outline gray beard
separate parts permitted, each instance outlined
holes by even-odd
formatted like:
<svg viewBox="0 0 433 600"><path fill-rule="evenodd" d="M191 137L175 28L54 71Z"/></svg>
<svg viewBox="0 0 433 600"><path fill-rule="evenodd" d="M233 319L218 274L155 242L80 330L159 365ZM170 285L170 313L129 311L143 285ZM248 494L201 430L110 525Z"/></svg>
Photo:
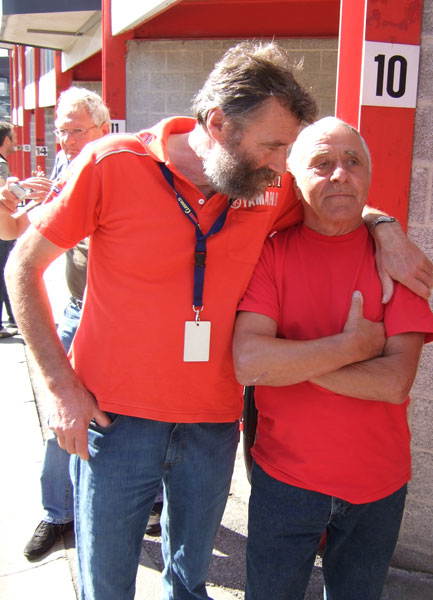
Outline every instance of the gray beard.
<svg viewBox="0 0 433 600"><path fill-rule="evenodd" d="M253 162L249 157L239 154L234 147L226 149L217 144L213 148L209 150L203 160L204 172L210 186L216 191L225 194L234 199L238 198L247 199L255 198L264 192L271 182L276 179L277 173L269 168L263 167L258 169L254 168Z"/></svg>

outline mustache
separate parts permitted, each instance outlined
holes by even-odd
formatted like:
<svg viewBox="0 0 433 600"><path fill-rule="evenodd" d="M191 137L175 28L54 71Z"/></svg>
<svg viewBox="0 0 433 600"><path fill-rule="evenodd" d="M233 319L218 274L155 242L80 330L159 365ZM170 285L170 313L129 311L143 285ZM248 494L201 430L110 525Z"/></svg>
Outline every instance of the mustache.
<svg viewBox="0 0 433 600"><path fill-rule="evenodd" d="M255 182L260 185L262 183L265 187L262 191L268 187L272 182L276 180L278 176L277 172L269 168L265 167L261 167L261 168L250 171L250 178L253 183Z"/></svg>

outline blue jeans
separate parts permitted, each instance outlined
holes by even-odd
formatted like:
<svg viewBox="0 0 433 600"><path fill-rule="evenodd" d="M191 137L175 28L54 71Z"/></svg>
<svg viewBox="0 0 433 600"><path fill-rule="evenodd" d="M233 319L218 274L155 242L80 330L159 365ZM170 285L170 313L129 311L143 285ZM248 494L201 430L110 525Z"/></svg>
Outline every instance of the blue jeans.
<svg viewBox="0 0 433 600"><path fill-rule="evenodd" d="M163 578L163 600L202 600L208 598L205 585L214 539L222 517L229 492L239 434L239 422L214 424L210 423L176 424L110 414L112 425L104 429L92 422L89 429L89 461L84 461L73 455L71 462L71 471L75 492L75 519L80 595L81 600L134 600L135 582L142 541L150 512L162 478L164 486L164 505L161 521L164 565Z"/></svg>
<svg viewBox="0 0 433 600"><path fill-rule="evenodd" d="M58 326L57 333L64 348L66 353L68 353L74 337L81 319L81 311L71 300L66 306L64 312L63 317Z"/></svg>
<svg viewBox="0 0 433 600"><path fill-rule="evenodd" d="M252 488L250 500L247 548L247 569L246 600L302 600L307 587L322 534L326 530L326 545L323 557L323 573L325 585L325 599L330 600L380 600L387 572L397 539L404 508L406 493L406 485L396 492L378 501L357 505L329 496L289 485L267 475L257 464L253 463Z"/></svg>
<svg viewBox="0 0 433 600"><path fill-rule="evenodd" d="M63 524L74 520L73 497L73 489L69 471L70 454L58 446L56 435L52 435L46 442L41 474L41 488L42 504L45 512L43 520L52 523ZM63 317L58 327L58 334L66 353L68 351L80 321L81 313L80 309L70 302L65 309Z"/></svg>

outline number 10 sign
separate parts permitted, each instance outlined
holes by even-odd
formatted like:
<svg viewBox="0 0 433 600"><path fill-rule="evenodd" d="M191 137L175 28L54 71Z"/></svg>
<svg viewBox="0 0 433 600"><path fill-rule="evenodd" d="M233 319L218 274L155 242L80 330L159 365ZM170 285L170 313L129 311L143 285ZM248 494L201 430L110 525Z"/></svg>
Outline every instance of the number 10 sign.
<svg viewBox="0 0 433 600"><path fill-rule="evenodd" d="M416 108L418 72L420 47L414 45L374 42L366 41L364 47L363 83L362 104L370 106L380 106L410 108Z"/></svg>

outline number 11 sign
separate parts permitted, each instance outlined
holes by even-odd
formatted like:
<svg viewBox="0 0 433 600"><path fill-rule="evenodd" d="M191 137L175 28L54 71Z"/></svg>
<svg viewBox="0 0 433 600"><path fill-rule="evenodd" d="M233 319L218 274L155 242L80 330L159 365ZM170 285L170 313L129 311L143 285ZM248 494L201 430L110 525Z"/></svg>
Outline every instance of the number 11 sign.
<svg viewBox="0 0 433 600"><path fill-rule="evenodd" d="M420 48L414 45L365 41L364 48L363 80L362 87L362 104L368 106L384 106L389 107L416 108L418 73Z"/></svg>

